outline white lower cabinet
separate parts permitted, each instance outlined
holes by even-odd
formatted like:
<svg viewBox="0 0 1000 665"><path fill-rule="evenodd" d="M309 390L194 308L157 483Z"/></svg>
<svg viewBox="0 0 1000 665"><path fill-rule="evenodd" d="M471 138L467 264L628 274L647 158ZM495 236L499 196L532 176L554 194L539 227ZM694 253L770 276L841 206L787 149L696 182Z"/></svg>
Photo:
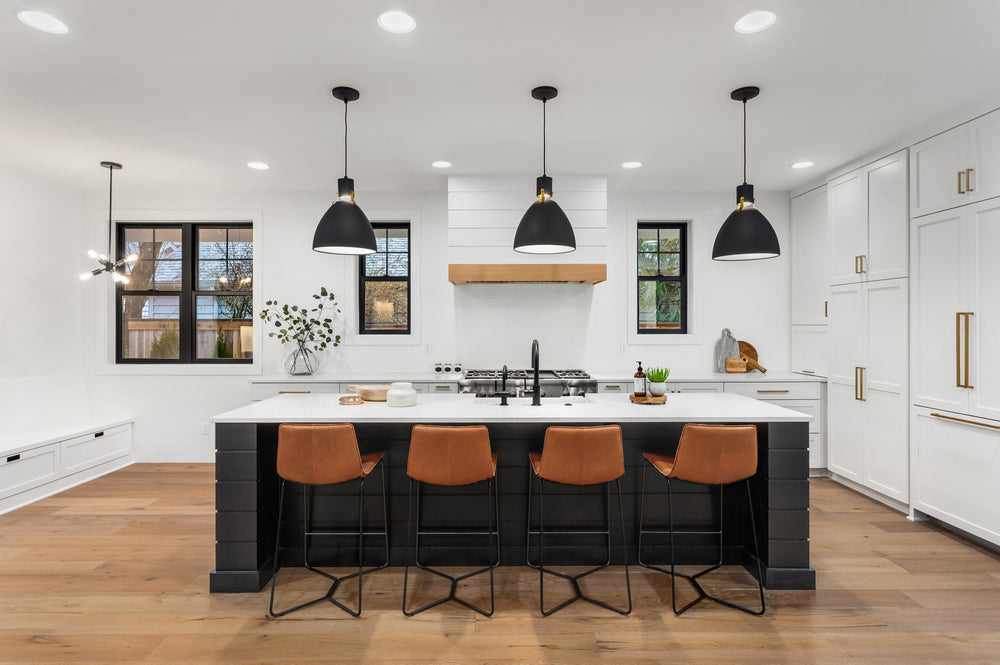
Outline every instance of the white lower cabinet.
<svg viewBox="0 0 1000 665"><path fill-rule="evenodd" d="M57 479L61 472L59 456L60 450L60 443L54 443L22 451L8 453L0 459L0 498L10 496Z"/></svg>
<svg viewBox="0 0 1000 665"><path fill-rule="evenodd" d="M264 382L251 381L251 399L257 401L284 394L338 393L346 390L348 384L342 384L337 382L317 381L304 381L300 382L286 381L274 382L276 381Z"/></svg>
<svg viewBox="0 0 1000 665"><path fill-rule="evenodd" d="M117 427L77 437L61 442L61 467L64 473L73 473L123 456L131 452L131 425L122 425Z"/></svg>
<svg viewBox="0 0 1000 665"><path fill-rule="evenodd" d="M821 382L734 382L725 382L725 392L740 394L806 414L812 417L809 423L809 469L821 469L826 467L825 432L825 413L823 395L824 388Z"/></svg>
<svg viewBox="0 0 1000 665"><path fill-rule="evenodd" d="M911 421L913 437L913 508L995 544L1000 544L1000 422L920 407L913 407Z"/></svg>
<svg viewBox="0 0 1000 665"><path fill-rule="evenodd" d="M837 286L831 289L830 316L830 371L828 379L828 427L827 448L829 471L898 501L905 502L909 499L909 468L907 379L908 375L907 336L907 278Z"/></svg>
<svg viewBox="0 0 1000 665"><path fill-rule="evenodd" d="M724 391L723 383L715 382L669 382L666 387L668 392L673 393L719 393Z"/></svg>
<svg viewBox="0 0 1000 665"><path fill-rule="evenodd" d="M598 382L598 393L626 393L632 391L632 382Z"/></svg>

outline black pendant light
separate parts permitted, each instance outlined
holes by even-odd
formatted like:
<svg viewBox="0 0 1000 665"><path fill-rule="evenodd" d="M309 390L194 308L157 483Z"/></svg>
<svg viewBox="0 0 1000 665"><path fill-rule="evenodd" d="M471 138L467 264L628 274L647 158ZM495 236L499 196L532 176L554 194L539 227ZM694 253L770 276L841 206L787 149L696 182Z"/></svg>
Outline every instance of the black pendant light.
<svg viewBox="0 0 1000 665"><path fill-rule="evenodd" d="M348 102L358 100L360 96L359 92L353 88L340 86L333 88L332 95L345 103L344 123L345 127L344 151L345 177L338 179L338 198L322 217L314 233L313 244L314 251L335 254L364 255L376 252L376 242L373 229L367 217L354 200L354 181L347 176L347 140L348 136L347 111Z"/></svg>
<svg viewBox="0 0 1000 665"><path fill-rule="evenodd" d="M743 102L744 120L744 140L743 149L744 183L737 187L737 209L730 214L720 229L714 243L712 258L716 260L751 260L773 258L780 255L779 243L774 230L766 218L754 205L753 185L746 183L746 102L758 96L760 91L758 87L750 86L734 90L731 94L731 99Z"/></svg>
<svg viewBox="0 0 1000 665"><path fill-rule="evenodd" d="M122 169L122 164L109 161L102 161L99 165L109 170L109 201L108 224L108 248L107 253L99 253L92 249L88 251L88 255L99 263L101 267L81 274L79 279L88 280L103 273L109 273L115 282L127 284L131 281L125 271L126 267L138 258L138 254L131 254L121 259L115 260L111 258L114 254L112 232L113 227L112 216L113 172Z"/></svg>
<svg viewBox="0 0 1000 665"><path fill-rule="evenodd" d="M537 200L531 205L522 218L515 233L513 249L518 252L534 254L551 254L571 252L576 249L575 234L568 218L561 208L552 198L552 178L546 175L546 123L545 110L547 101L557 96L558 90L550 85L533 88L531 93L533 98L543 101L543 173L536 181L536 192Z"/></svg>

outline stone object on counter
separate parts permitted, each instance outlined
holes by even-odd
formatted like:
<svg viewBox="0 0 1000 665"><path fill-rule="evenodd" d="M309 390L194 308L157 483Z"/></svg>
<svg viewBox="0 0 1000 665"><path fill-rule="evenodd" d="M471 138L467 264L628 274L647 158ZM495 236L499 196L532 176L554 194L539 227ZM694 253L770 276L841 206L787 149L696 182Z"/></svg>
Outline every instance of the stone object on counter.
<svg viewBox="0 0 1000 665"><path fill-rule="evenodd" d="M417 402L417 392L413 387L412 382L393 382L390 386L386 394L387 406L392 407L405 407L416 406Z"/></svg>
<svg viewBox="0 0 1000 665"><path fill-rule="evenodd" d="M716 346L716 372L727 372L727 358L740 358L740 351L738 342L728 328L723 328L721 337Z"/></svg>

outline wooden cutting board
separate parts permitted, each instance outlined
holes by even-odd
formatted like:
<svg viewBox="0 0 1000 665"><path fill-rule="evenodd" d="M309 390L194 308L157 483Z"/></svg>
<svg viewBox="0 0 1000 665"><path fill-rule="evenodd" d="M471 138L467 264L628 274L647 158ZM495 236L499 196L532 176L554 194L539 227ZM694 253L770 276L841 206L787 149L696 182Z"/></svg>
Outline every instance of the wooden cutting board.
<svg viewBox="0 0 1000 665"><path fill-rule="evenodd" d="M766 373L766 369L758 363L758 355L754 346L748 342L743 341L739 341L738 344L741 357L746 359L748 369L756 369L763 373Z"/></svg>

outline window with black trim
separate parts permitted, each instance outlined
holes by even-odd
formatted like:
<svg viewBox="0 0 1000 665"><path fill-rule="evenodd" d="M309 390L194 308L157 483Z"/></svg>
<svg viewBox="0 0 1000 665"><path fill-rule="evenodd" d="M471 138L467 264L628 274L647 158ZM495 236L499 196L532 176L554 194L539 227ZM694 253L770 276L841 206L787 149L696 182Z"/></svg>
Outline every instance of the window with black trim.
<svg viewBox="0 0 1000 665"><path fill-rule="evenodd" d="M118 255L137 254L139 258L127 269L128 282L116 285L116 361L123 364L134 363L251 363L253 356L253 232L251 224L221 223L128 223L118 225Z"/></svg>
<svg viewBox="0 0 1000 665"><path fill-rule="evenodd" d="M637 334L687 334L687 266L686 223L640 222L637 226Z"/></svg>
<svg viewBox="0 0 1000 665"><path fill-rule="evenodd" d="M359 334L407 334L411 332L410 315L410 224L405 222L376 222L371 224L375 232L377 252L359 257Z"/></svg>

